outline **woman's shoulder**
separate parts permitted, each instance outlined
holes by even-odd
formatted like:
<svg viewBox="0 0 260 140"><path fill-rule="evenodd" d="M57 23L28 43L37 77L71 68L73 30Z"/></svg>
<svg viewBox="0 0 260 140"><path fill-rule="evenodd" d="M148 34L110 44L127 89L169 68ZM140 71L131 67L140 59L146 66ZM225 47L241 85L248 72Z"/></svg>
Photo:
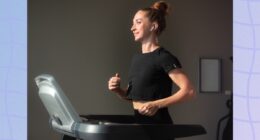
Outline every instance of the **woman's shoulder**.
<svg viewBox="0 0 260 140"><path fill-rule="evenodd" d="M159 65L163 67L163 68L167 73L171 70L173 69L180 68L182 67L180 62L177 57L172 54L172 53L167 50L163 48L162 47L159 53L158 59L157 60L159 61L157 61Z"/></svg>
<svg viewBox="0 0 260 140"><path fill-rule="evenodd" d="M176 56L172 53L163 47L162 46L158 52L159 59L160 57L161 59L171 57L176 58Z"/></svg>

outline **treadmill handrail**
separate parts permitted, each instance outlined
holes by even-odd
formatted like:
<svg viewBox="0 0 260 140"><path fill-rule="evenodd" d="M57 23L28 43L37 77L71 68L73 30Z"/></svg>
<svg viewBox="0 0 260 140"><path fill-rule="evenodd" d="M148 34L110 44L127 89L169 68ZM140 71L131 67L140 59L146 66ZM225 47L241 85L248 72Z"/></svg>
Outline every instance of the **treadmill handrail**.
<svg viewBox="0 0 260 140"><path fill-rule="evenodd" d="M34 79L39 89L39 93L40 98L48 112L50 117L52 121L51 125L54 128L64 129L64 131L72 132L72 127L74 123L78 123L82 122L82 121L78 114L75 110L71 104L69 100L64 94L64 93L58 84L55 80L54 77L48 74L43 74L38 76Z"/></svg>

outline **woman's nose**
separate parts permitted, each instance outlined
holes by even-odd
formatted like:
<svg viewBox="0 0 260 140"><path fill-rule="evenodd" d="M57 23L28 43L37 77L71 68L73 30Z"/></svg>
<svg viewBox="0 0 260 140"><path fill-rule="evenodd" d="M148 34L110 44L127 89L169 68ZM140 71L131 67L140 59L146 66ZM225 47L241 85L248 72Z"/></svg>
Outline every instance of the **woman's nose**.
<svg viewBox="0 0 260 140"><path fill-rule="evenodd" d="M135 29L134 25L132 25L131 30L132 31L136 30Z"/></svg>

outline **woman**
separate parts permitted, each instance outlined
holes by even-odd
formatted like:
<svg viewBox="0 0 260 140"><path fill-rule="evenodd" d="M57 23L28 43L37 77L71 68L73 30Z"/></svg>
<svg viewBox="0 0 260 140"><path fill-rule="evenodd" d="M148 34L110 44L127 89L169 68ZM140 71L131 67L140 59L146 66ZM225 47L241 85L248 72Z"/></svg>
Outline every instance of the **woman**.
<svg viewBox="0 0 260 140"><path fill-rule="evenodd" d="M186 100L195 95L195 91L190 81L181 69L181 65L177 58L159 45L158 37L166 27L165 17L169 8L169 6L163 0L155 3L150 7L138 10L133 19L133 23L131 30L133 33L135 41L140 42L141 44L142 53L134 56L132 62L129 73L129 83L127 89L122 89L120 86L121 77L117 74L109 79L108 84L108 89L121 97L132 101L136 119L138 123L145 124L171 124L173 123L169 114L167 107ZM174 83L180 88L176 93L172 93L172 84Z"/></svg>

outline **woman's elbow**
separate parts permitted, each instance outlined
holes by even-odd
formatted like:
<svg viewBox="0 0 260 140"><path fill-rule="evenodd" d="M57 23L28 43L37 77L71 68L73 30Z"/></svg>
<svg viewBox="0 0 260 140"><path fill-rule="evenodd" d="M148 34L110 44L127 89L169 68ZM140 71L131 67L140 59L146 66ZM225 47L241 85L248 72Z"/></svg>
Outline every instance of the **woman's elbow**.
<svg viewBox="0 0 260 140"><path fill-rule="evenodd" d="M196 95L196 90L192 87L188 88L187 89L187 93L186 91L187 95L186 93L188 99L191 99L195 97Z"/></svg>
<svg viewBox="0 0 260 140"><path fill-rule="evenodd" d="M193 88L192 87L189 91L188 95L190 98L194 98L196 95L196 90Z"/></svg>

